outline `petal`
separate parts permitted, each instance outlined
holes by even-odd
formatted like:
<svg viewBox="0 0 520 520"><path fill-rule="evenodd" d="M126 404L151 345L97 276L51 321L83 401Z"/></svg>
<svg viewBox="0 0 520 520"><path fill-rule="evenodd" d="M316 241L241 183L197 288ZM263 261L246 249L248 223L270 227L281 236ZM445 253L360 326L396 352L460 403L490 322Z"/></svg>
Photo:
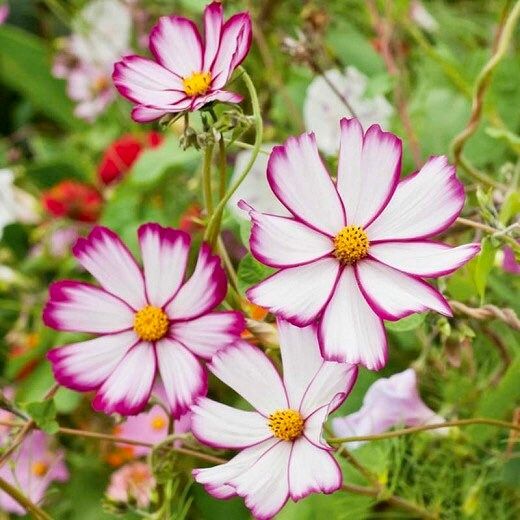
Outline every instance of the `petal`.
<svg viewBox="0 0 520 520"><path fill-rule="evenodd" d="M232 311L210 313L193 320L174 322L170 329L170 335L184 345L192 352L198 356L208 360L219 350L231 344L237 340L245 327L244 317L241 313Z"/></svg>
<svg viewBox="0 0 520 520"><path fill-rule="evenodd" d="M318 448L309 442L303 436L294 442L289 464L289 491L292 500L297 501L313 493L323 492L329 494L339 489L342 484L342 474L339 466L332 455L328 451Z"/></svg>
<svg viewBox="0 0 520 520"><path fill-rule="evenodd" d="M223 22L223 10L221 2L213 2L206 6L204 12L204 35L205 43L203 65L204 70L210 70L219 48Z"/></svg>
<svg viewBox="0 0 520 520"><path fill-rule="evenodd" d="M253 224L251 232L250 245L252 254L262 263L273 267L288 267L300 265L311 262L331 253L333 249L333 243L329 237L309 227L300 221L290 218L260 213L251 209L249 213Z"/></svg>
<svg viewBox="0 0 520 520"><path fill-rule="evenodd" d="M227 279L218 256L212 254L210 247L206 244L202 244L199 253L196 267L191 277L179 290L173 299L167 305L165 310L172 320L189 320L200 316L206 313L221 303L225 296L227 291Z"/></svg>
<svg viewBox="0 0 520 520"><path fill-rule="evenodd" d="M73 253L83 267L95 277L104 289L125 301L134 309L140 309L146 305L144 282L141 271L128 249L114 232L104 227L96 226L90 233L87 238L79 238L73 249Z"/></svg>
<svg viewBox="0 0 520 520"><path fill-rule="evenodd" d="M139 123L146 123L154 121L164 116L168 112L167 110L159 109L154 108L140 105L133 107L132 114L132 119Z"/></svg>
<svg viewBox="0 0 520 520"><path fill-rule="evenodd" d="M287 408L288 404L284 387L278 373L272 363L262 351L241 340L240 342L216 353L208 367L218 378L233 389L263 415L267 416L276 410Z"/></svg>
<svg viewBox="0 0 520 520"><path fill-rule="evenodd" d="M98 388L110 376L129 349L137 343L138 339L134 331L127 331L117 334L109 334L93 339L53 349L47 353L47 359L51 362L54 375L58 383L68 388L79 391L90 391Z"/></svg>
<svg viewBox="0 0 520 520"><path fill-rule="evenodd" d="M190 238L188 234L182 231L163 227L157 224L150 223L140 227L138 233L143 263L147 298L150 304L161 307L174 297L183 282L187 264L190 244Z"/></svg>
<svg viewBox="0 0 520 520"><path fill-rule="evenodd" d="M238 65L242 62L249 51L251 45L252 37L251 18L247 12L234 14L223 26L220 40L220 44L211 68L213 78L212 89L220 89L226 84L231 74ZM206 61L204 65L210 65Z"/></svg>
<svg viewBox="0 0 520 520"><path fill-rule="evenodd" d="M353 268L347 265L343 270L333 295L323 314L320 322L319 335L323 358L333 361L346 362L354 364L361 364L372 370L378 370L386 364L387 354L387 342L385 330L382 320L372 309L368 304L358 285Z"/></svg>
<svg viewBox="0 0 520 520"><path fill-rule="evenodd" d="M425 277L437 277L449 274L456 270L476 255L480 250L480 244L475 243L462 245L457 247L451 247L446 244L424 240L426 241L398 242L382 242L370 245L370 256L382 263L409 274Z"/></svg>
<svg viewBox="0 0 520 520"><path fill-rule="evenodd" d="M225 103L238 103L243 100L243 96L239 94L232 92L221 90L216 90L206 95L197 97L192 102L190 110L193 111L200 109L203 106L211 102L215 101L219 101Z"/></svg>
<svg viewBox="0 0 520 520"><path fill-rule="evenodd" d="M156 363L154 350L151 344L147 342L140 342L130 350L98 391L92 405L96 411L102 411L108 414L116 412L122 415L134 415L142 411L149 399L156 371Z"/></svg>
<svg viewBox="0 0 520 520"><path fill-rule="evenodd" d="M182 83L179 78L163 67L152 61L138 56L130 56L115 64L113 75L112 75L115 86L122 95L133 102L145 105L158 106L168 105L177 103L187 97L184 91Z"/></svg>
<svg viewBox="0 0 520 520"><path fill-rule="evenodd" d="M367 225L374 220L386 205L394 192L399 179L401 168L402 145L401 140L391 133L382 131L379 125L372 125L363 137L363 130L358 120L343 118L341 122L341 140L338 167L338 174L337 187L344 205L348 223L363 226Z"/></svg>
<svg viewBox="0 0 520 520"><path fill-rule="evenodd" d="M191 20L177 16L163 16L159 20L150 33L150 50L160 64L179 76L183 78L197 72L202 71L202 44L200 35L196 26Z"/></svg>
<svg viewBox="0 0 520 520"><path fill-rule="evenodd" d="M281 270L247 291L247 297L254 303L268 309L275 314L299 326L309 325L318 315L326 305L334 289L340 268L339 262L335 259L327 257L305 265Z"/></svg>
<svg viewBox="0 0 520 520"><path fill-rule="evenodd" d="M455 167L449 164L445 156L432 157L419 172L408 177L399 183L389 203L367 230L370 241L389 240L417 239L430 237L439 233L451 225L459 215L464 203L464 188L455 175Z"/></svg>
<svg viewBox="0 0 520 520"><path fill-rule="evenodd" d="M54 282L49 288L49 299L43 311L43 320L46 325L58 330L97 333L113 333L132 328L134 317L134 311L120 299L93 285L71 281Z"/></svg>
<svg viewBox="0 0 520 520"><path fill-rule="evenodd" d="M256 412L239 410L207 398L198 400L196 405L192 409L191 430L197 439L205 444L215 448L224 449L230 448L235 449L248 447L273 437L265 417Z"/></svg>
<svg viewBox="0 0 520 520"><path fill-rule="evenodd" d="M356 264L356 276L362 292L369 304L379 317L389 320L397 320L417 312L422 312L430 309L451 317L452 312L445 298L434 288L421 279L399 271L374 260L366 259Z"/></svg>
<svg viewBox="0 0 520 520"><path fill-rule="evenodd" d="M332 181L318 153L314 134L310 133L290 138L281 146L274 147L269 159L267 173L268 181L273 191L280 200L297 218L310 226L331 236L335 236L345 225L345 214L340 198Z"/></svg>
<svg viewBox="0 0 520 520"><path fill-rule="evenodd" d="M207 394L207 374L196 357L181 344L172 338L164 338L156 343L157 360L160 374L164 387L168 404L174 418L178 419L193 405L197 397Z"/></svg>

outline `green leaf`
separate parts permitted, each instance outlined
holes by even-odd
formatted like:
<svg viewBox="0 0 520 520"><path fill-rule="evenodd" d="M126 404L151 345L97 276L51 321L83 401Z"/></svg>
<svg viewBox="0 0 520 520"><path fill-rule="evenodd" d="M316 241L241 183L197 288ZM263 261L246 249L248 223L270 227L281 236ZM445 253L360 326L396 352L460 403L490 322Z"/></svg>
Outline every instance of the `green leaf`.
<svg viewBox="0 0 520 520"><path fill-rule="evenodd" d="M41 39L19 28L9 25L1 25L0 30L0 81L21 94L26 98L41 112L64 127L72 129L84 128L84 123L75 117L73 113L73 103L66 95L64 82L55 78L51 74L51 58L49 50Z"/></svg>
<svg viewBox="0 0 520 520"><path fill-rule="evenodd" d="M493 245L490 238L487 237L482 240L481 250L478 256L471 262L470 267L472 271L474 282L482 303L483 302L489 276L493 268L496 253L496 249Z"/></svg>
<svg viewBox="0 0 520 520"><path fill-rule="evenodd" d="M520 192L516 191L512 191L506 198L500 209L499 218L501 224L506 225L512 218L520 213Z"/></svg>
<svg viewBox="0 0 520 520"><path fill-rule="evenodd" d="M420 314L413 314L400 320L393 322L389 321L385 321L385 325L388 330L396 332L401 332L413 330L417 328L425 321L426 317L426 313L422 313Z"/></svg>
<svg viewBox="0 0 520 520"><path fill-rule="evenodd" d="M49 434L54 434L58 432L59 428L56 418L57 410L53 400L47 400L42 402L32 402L25 405L24 408L36 423L39 428Z"/></svg>
<svg viewBox="0 0 520 520"><path fill-rule="evenodd" d="M254 259L251 254L247 254L240 262L237 273L238 277L238 287L240 292L243 293L250 287L271 275L275 270L266 266L265 266Z"/></svg>

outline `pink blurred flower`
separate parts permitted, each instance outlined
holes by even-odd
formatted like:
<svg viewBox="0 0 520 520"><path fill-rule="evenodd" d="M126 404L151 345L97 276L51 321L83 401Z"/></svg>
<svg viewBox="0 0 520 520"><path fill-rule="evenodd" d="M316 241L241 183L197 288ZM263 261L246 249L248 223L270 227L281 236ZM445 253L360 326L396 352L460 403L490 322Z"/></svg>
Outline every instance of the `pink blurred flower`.
<svg viewBox="0 0 520 520"><path fill-rule="evenodd" d="M117 427L115 435L118 437L136 440L153 444L157 444L163 441L168 435L168 416L161 406L155 405L147 412L142 413L132 417L128 417L126 421L121 424ZM174 429L175 433L187 433L190 429L190 414L187 413L174 422ZM150 448L143 446L133 446L133 452L136 457L149 454Z"/></svg>
<svg viewBox="0 0 520 520"><path fill-rule="evenodd" d="M124 57L122 61L116 63L113 75L114 83L120 94L135 104L132 114L134 120L142 123L155 120L168 113L197 110L206 104L215 101L236 103L242 101L242 96L224 89L231 75L248 53L251 43L251 19L247 12L235 14L224 23L222 5L214 1L204 9L204 42L194 21L175 15L161 17L150 35L150 50L155 60L133 55Z"/></svg>
<svg viewBox="0 0 520 520"><path fill-rule="evenodd" d="M4 23L9 15L9 10L10 12L9 6L6 2L5 4L0 5L0 25Z"/></svg>
<svg viewBox="0 0 520 520"><path fill-rule="evenodd" d="M9 462L0 469L0 477L21 490L32 502L39 503L44 497L46 490L53 481L65 482L70 476L63 460L63 454L62 450L50 451L50 437L40 431L33 431L26 438L19 448L12 456ZM0 509L20 515L27 514L24 509L8 495L0 491Z"/></svg>
<svg viewBox="0 0 520 520"><path fill-rule="evenodd" d="M149 465L143 462L137 461L127 464L112 474L109 486L107 490L107 496L114 501L127 503L128 502L135 501L138 507L147 507L150 503L151 499L151 495L156 483Z"/></svg>
<svg viewBox="0 0 520 520"><path fill-rule="evenodd" d="M354 413L341 418L334 418L331 423L335 435L339 437L371 435L381 433L397 425L403 425L407 427L444 422L444 418L438 415L424 404L418 393L416 375L415 371L411 368L387 378L381 378L371 385L366 394L361 409ZM351 442L348 446L357 447L364 442Z"/></svg>
<svg viewBox="0 0 520 520"><path fill-rule="evenodd" d="M515 255L511 247L503 247L502 268L503 270L512 274L520 274L520 264L516 260Z"/></svg>

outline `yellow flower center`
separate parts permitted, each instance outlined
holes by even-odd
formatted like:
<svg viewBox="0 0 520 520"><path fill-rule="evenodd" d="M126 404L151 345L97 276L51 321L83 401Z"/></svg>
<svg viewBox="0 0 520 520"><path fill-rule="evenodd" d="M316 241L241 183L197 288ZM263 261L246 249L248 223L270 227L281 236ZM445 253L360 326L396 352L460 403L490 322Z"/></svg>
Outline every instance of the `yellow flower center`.
<svg viewBox="0 0 520 520"><path fill-rule="evenodd" d="M302 435L304 427L304 421L301 415L297 410L289 409L278 410L268 416L268 425L275 437L287 441L293 441Z"/></svg>
<svg viewBox="0 0 520 520"><path fill-rule="evenodd" d="M141 339L147 341L156 341L162 338L168 332L169 321L165 312L160 308L149 305L147 305L136 313L134 317L134 322L133 326L134 330Z"/></svg>
<svg viewBox="0 0 520 520"><path fill-rule="evenodd" d="M158 416L153 417L151 423L152 429L156 430L158 431L163 429L166 425L166 419L162 416L158 415Z"/></svg>
<svg viewBox="0 0 520 520"><path fill-rule="evenodd" d="M33 463L31 468L33 475L38 476L36 477L41 477L45 476L49 469L49 468L48 464L43 461L37 461Z"/></svg>
<svg viewBox="0 0 520 520"><path fill-rule="evenodd" d="M184 91L188 96L193 97L203 95L207 92L211 84L212 76L210 72L196 72L190 76L183 79Z"/></svg>
<svg viewBox="0 0 520 520"><path fill-rule="evenodd" d="M344 264L353 264L367 256L369 248L369 242L367 234L360 226L351 225L343 228L334 238L334 255L338 260Z"/></svg>

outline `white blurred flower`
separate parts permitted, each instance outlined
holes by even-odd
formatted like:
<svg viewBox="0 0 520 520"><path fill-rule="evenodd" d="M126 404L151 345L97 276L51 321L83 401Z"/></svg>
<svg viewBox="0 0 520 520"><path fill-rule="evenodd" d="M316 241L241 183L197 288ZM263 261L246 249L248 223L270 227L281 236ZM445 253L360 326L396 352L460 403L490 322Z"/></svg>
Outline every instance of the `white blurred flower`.
<svg viewBox="0 0 520 520"><path fill-rule="evenodd" d="M266 173L269 154L260 152L254 164L246 178L228 202L228 208L234 215L240 219L249 220L248 213L238 207L238 203L241 199L245 200L259 211L266 213L271 213L285 215L289 215L288 211L279 201L272 191L268 183ZM247 150L237 153L231 184L236 181L244 169L252 154L252 150ZM270 153L276 143L263 143L262 150Z"/></svg>
<svg viewBox="0 0 520 520"><path fill-rule="evenodd" d="M22 190L14 185L14 175L12 171L8 169L0 169L0 238L4 228L11 223L19 222L29 224L36 223L39 218L37 210L37 201L33 196Z"/></svg>
<svg viewBox="0 0 520 520"><path fill-rule="evenodd" d="M424 6L420 0L413 0L410 7L410 16L413 21L420 27L424 30L428 32L434 32L438 30L439 26L437 21Z"/></svg>
<svg viewBox="0 0 520 520"><path fill-rule="evenodd" d="M353 116L345 104L329 85L324 76L318 76L312 81L307 90L304 106L304 117L306 129L315 132L318 146L322 152L331 155L337 152L339 148L340 127L338 121L343 117L349 117ZM327 79L347 100L355 112L364 130L374 123L378 123L384 128L388 127L389 118L393 113L393 108L383 95L370 98L364 97L367 88L368 78L354 67L348 66L344 74L335 68L324 73Z"/></svg>

